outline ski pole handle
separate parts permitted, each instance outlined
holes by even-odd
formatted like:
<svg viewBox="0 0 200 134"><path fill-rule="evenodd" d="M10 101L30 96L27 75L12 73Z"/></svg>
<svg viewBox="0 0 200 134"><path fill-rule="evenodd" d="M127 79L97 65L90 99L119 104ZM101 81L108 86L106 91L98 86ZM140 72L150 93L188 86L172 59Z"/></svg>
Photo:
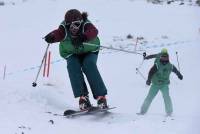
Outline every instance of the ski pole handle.
<svg viewBox="0 0 200 134"><path fill-rule="evenodd" d="M143 52L143 58L147 57L146 56L146 52Z"/></svg>

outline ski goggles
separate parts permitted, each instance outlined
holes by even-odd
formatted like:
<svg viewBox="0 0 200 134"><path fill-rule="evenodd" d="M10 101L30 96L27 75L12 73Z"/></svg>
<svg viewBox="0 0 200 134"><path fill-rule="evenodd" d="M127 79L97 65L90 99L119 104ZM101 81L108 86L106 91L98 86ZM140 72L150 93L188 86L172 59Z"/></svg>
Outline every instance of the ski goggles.
<svg viewBox="0 0 200 134"><path fill-rule="evenodd" d="M169 61L169 56L161 56L160 59L162 61Z"/></svg>
<svg viewBox="0 0 200 134"><path fill-rule="evenodd" d="M74 21L69 24L70 25L70 29L79 29L83 21L81 20L76 20L78 21Z"/></svg>

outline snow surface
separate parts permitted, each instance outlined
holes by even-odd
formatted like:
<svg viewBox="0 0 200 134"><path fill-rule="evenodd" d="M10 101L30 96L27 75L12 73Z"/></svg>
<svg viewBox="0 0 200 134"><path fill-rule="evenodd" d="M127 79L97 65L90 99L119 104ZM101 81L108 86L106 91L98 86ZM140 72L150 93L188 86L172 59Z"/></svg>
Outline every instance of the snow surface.
<svg viewBox="0 0 200 134"><path fill-rule="evenodd" d="M200 8L196 6L181 5L176 4L170 5L157 5L149 4L143 1L115 0L72 0L23 0L25 1L16 0L16 4L7 4L4 6L0 6L0 72L3 77L3 69L6 64L6 80L0 80L0 133L9 134L44 134L89 133L101 134L99 133L150 134L200 134L200 114L199 102L200 100L199 79L200 73L199 69L200 45ZM108 103L112 106L117 106L110 115L91 115L70 119L60 117L56 117L45 112L61 113L62 114L64 110L72 108L78 109L78 99L73 98L72 92L66 68L66 61L59 56L58 49L58 44L51 45L50 49L53 55L50 76L49 78L42 78L42 72L38 80L38 86L34 88L31 85L35 78L37 72L47 44L41 39L49 32L58 27L66 11L72 8L76 8L89 13L89 19L97 26L101 40L101 44L105 46L111 46L122 49L131 50L135 50L136 37L144 37L144 39L138 41L138 50L144 50L149 54L157 53L164 47L168 48L171 62L177 66L176 53L177 51L180 64L180 69L184 77L184 81L180 81L173 73L171 76L170 93L172 98L174 109L174 120L168 120L163 122L165 114L163 100L160 92L155 98L148 112L145 116L137 116L143 101L147 94L149 89L145 84L144 79L138 74L136 74L136 68L142 63L142 56L109 50L102 50L99 55L98 64L99 68L108 90ZM149 68L153 65L153 60L144 61L140 70L146 78ZM127 34L133 35L133 39L126 39ZM91 101L95 106L96 102L91 97ZM49 121L54 120L54 125Z"/></svg>

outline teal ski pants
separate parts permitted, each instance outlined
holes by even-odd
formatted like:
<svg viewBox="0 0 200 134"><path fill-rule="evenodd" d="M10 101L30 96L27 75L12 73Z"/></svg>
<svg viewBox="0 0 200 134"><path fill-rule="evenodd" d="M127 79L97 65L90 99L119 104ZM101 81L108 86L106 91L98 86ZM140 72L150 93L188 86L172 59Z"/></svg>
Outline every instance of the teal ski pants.
<svg viewBox="0 0 200 134"><path fill-rule="evenodd" d="M149 92L143 103L142 107L141 108L141 113L145 114L148 110L148 109L152 102L154 98L157 94L159 90L161 91L164 101L165 106L165 110L167 114L172 114L173 110L172 102L170 97L169 94L169 89L168 85L156 85L152 84L150 88Z"/></svg>
<svg viewBox="0 0 200 134"><path fill-rule="evenodd" d="M85 54L79 55L71 55L71 56L67 58L67 68L71 84L73 91L75 99L76 97L85 96L89 94L88 89L85 82L84 75L85 74L89 84L92 91L93 96L95 99L99 96L104 96L107 94L107 90L100 74L97 67L96 62L97 64L98 53L91 53L93 52Z"/></svg>

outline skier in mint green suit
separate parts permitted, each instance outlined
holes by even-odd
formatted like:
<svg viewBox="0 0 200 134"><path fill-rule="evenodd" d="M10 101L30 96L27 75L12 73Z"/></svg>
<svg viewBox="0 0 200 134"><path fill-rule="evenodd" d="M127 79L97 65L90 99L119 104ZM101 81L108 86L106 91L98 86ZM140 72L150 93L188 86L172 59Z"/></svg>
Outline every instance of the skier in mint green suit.
<svg viewBox="0 0 200 134"><path fill-rule="evenodd" d="M143 115L147 112L150 105L154 98L157 94L159 90L160 90L164 99L165 109L167 116L171 116L173 112L173 108L171 99L169 93L169 89L168 85L170 84L170 76L171 72L173 72L177 75L180 80L184 79L183 78L182 74L178 71L176 67L170 63L167 49L163 48L160 53L152 55L147 56L144 58L145 60L149 59L156 58L153 66L150 70L148 76L148 78L146 82L147 85L151 85L149 92L147 96L144 101L139 114Z"/></svg>

